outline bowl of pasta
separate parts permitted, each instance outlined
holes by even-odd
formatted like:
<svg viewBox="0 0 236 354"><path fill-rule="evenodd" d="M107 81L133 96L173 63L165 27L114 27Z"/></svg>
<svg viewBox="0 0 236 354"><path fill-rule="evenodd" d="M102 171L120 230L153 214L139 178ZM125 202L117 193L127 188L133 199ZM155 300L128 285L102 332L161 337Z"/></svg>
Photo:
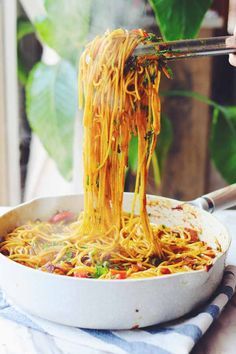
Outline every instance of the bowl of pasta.
<svg viewBox="0 0 236 354"><path fill-rule="evenodd" d="M221 281L226 255L230 242L230 237L225 227L211 214L194 206L174 200L153 196L147 196L147 211L154 239L150 241L143 232L138 214L139 205L132 211L133 193L124 193L122 220L122 227L117 235L115 228L102 235L94 230L93 236L85 235L78 237L83 220L84 195L76 195L40 198L23 204L4 214L0 219L0 285L11 302L31 314L59 323L87 328L110 329L122 329L142 327L175 319L187 313L208 299ZM158 255L158 247L154 245L157 241L162 250L161 256Z"/></svg>

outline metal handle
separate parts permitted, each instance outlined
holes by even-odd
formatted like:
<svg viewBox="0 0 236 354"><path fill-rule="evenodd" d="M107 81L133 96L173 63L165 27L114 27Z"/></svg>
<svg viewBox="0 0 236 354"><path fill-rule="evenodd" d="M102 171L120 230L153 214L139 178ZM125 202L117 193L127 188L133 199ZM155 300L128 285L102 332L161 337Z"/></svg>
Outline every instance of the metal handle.
<svg viewBox="0 0 236 354"><path fill-rule="evenodd" d="M214 211L226 209L231 207L236 206L236 183L226 187L207 194L191 202L191 204L192 204L201 208L211 213L215 212Z"/></svg>
<svg viewBox="0 0 236 354"><path fill-rule="evenodd" d="M139 45L134 51L133 55L138 56L162 56L166 60L174 60L184 58L189 58L199 56L209 56L227 54L232 53L236 53L236 38L233 36L226 36L222 37L216 37L200 39L188 40L183 40L167 42L157 42L150 45Z"/></svg>

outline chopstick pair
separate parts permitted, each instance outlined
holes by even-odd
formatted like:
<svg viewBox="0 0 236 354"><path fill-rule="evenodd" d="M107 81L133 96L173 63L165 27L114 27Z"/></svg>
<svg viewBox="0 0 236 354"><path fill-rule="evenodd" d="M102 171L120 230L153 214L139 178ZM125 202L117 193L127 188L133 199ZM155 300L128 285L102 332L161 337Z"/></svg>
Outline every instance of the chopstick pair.
<svg viewBox="0 0 236 354"><path fill-rule="evenodd" d="M233 36L224 36L222 37L216 37L200 39L186 40L182 40L166 42L154 42L150 45L145 45L141 44L134 50L133 55L136 56L154 56L161 57L165 60L173 60L205 56L226 55L224 54L236 53L236 38Z"/></svg>

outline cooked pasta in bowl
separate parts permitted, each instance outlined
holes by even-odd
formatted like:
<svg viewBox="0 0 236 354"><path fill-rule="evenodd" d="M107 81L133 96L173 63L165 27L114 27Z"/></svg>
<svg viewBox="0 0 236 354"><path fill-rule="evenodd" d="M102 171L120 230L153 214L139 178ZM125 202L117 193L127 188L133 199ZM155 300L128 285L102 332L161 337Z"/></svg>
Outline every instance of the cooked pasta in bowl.
<svg viewBox="0 0 236 354"><path fill-rule="evenodd" d="M139 217L134 216L132 220L132 232L129 232L130 212L122 212L122 228L118 233L116 229L112 228L102 235L94 231L93 235L83 235L80 230L83 216L82 212L79 217L69 210L58 211L47 220L43 221L38 218L19 226L6 235L0 246L0 252L11 259L29 267L41 270L46 272L83 278L98 279L117 279L142 278L200 270L209 270L213 264L215 258L221 254L222 248L218 242L213 249L206 241L201 240L202 226L189 222L191 216L196 215L196 211L184 205L168 210L174 214L184 213L185 219L189 219L184 224L180 219L180 224L168 225L164 223L149 223L154 236L154 241L160 242L162 250L162 257L152 251L151 241L146 240L142 232ZM149 209L155 214L155 202L151 202ZM159 208L166 209L159 199ZM155 217L149 212L150 217L155 221Z"/></svg>
<svg viewBox="0 0 236 354"><path fill-rule="evenodd" d="M185 242L193 253L185 258L182 264L180 260L184 252L169 240L163 249L167 250L171 246L174 259L162 259L162 264L151 256L147 263L144 258L114 261L123 253L114 248L111 253L104 251L102 259L99 247L106 239L96 239L86 245L96 252L88 252L92 265L82 265L78 262L86 263L86 257L73 263L73 251L65 248L59 249L58 240L49 240L48 233L45 241L39 238L34 240L34 232L28 236L28 244L23 243L27 252L20 253L20 248L12 248L12 255L18 253L19 259L9 257L9 251L0 253L0 283L9 301L30 313L58 323L89 328L112 329L123 329L146 326L180 317L208 299L219 284L223 275L225 259L230 242L230 238L224 226L209 213L170 199L147 196L147 210L153 230L158 232L162 245L166 242L167 232L172 231L179 241L181 248ZM55 228L58 223L50 223L57 221L60 225L64 222L51 218L61 212L69 212L76 216L83 211L83 195L40 198L17 207L0 217L0 234L2 238L2 249L5 241L19 227L22 231L22 225L49 225ZM125 214L130 212L133 200L133 194L124 194L123 209ZM141 242L136 245L131 239L127 252L137 253L137 248L146 253L145 245ZM43 253L32 254L31 262L26 262L31 245ZM66 246L74 243L70 233L69 240L61 240ZM200 245L206 256L197 257ZM66 226L73 225L77 221L69 220ZM66 236L60 233L53 233L57 238ZM196 234L188 230L195 230L200 240L195 239ZM198 263L199 269L191 269ZM37 248L41 242L45 247ZM89 250L81 247L82 252ZM136 205L135 214L139 211ZM194 254L196 245L198 252ZM124 236L123 241L129 242ZM40 260L45 263L41 265Z"/></svg>

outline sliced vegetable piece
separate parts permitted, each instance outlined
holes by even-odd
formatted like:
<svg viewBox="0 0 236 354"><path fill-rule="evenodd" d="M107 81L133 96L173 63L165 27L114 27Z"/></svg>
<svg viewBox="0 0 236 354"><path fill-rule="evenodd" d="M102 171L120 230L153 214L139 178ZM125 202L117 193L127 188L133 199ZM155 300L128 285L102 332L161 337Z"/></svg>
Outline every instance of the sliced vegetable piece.
<svg viewBox="0 0 236 354"><path fill-rule="evenodd" d="M116 279L126 279L127 277L127 272L122 270L111 269L111 274L116 276Z"/></svg>
<svg viewBox="0 0 236 354"><path fill-rule="evenodd" d="M161 274L171 274L171 271L167 268L162 268L161 270Z"/></svg>
<svg viewBox="0 0 236 354"><path fill-rule="evenodd" d="M191 242L195 242L199 241L199 237L197 231L193 229L189 228L185 228L185 230L189 233L191 238Z"/></svg>
<svg viewBox="0 0 236 354"><path fill-rule="evenodd" d="M49 221L52 223L57 223L63 221L68 221L66 222L73 220L75 218L75 214L73 212L67 211L61 211L63 212L59 212L55 214L55 215L51 217Z"/></svg>
<svg viewBox="0 0 236 354"><path fill-rule="evenodd" d="M83 270L76 270L78 271L74 272L74 276L80 278L88 278L89 276L88 277L89 273L87 271Z"/></svg>

